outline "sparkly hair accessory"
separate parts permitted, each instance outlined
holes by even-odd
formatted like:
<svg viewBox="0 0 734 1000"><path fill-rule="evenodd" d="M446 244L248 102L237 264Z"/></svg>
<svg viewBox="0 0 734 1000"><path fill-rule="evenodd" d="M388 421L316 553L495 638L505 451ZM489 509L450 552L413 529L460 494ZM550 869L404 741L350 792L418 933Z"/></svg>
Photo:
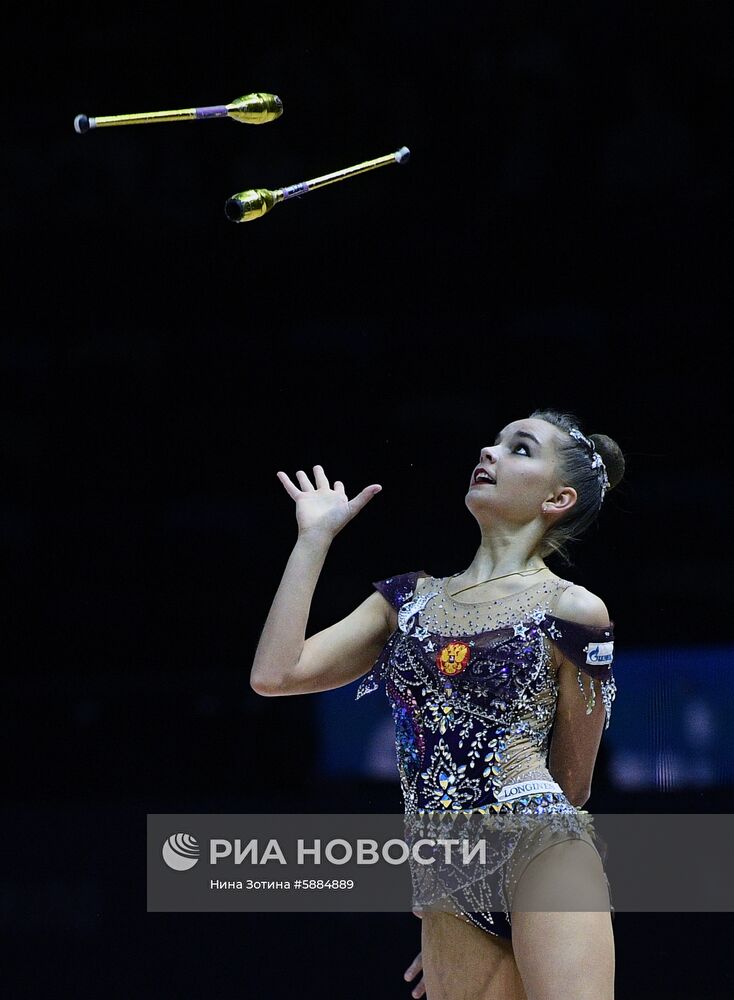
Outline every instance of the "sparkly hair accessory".
<svg viewBox="0 0 734 1000"><path fill-rule="evenodd" d="M610 487L608 476L605 464L597 450L594 442L583 434L577 427L573 427L569 431L570 436L580 443L588 450L591 461L591 466L597 473L601 490L600 507L603 502L606 493Z"/></svg>

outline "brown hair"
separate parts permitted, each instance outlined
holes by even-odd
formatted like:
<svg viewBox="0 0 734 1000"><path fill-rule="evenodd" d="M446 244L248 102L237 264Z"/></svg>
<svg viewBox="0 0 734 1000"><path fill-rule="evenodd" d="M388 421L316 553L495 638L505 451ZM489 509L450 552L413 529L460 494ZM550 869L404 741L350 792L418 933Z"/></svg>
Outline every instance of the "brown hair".
<svg viewBox="0 0 734 1000"><path fill-rule="evenodd" d="M531 418L544 420L565 433L564 438L556 444L560 475L566 485L573 487L577 493L577 501L567 514L547 531L540 544L539 552L542 557L557 554L566 562L570 562L567 546L578 539L595 521L599 513L602 499L602 487L597 469L593 468L591 462L592 454L587 446L570 435L572 428L581 429L579 421L573 414L550 410L536 410L530 414ZM592 434L586 436L592 441L606 468L610 489L617 485L623 477L625 469L625 460L621 449L617 443L606 435Z"/></svg>

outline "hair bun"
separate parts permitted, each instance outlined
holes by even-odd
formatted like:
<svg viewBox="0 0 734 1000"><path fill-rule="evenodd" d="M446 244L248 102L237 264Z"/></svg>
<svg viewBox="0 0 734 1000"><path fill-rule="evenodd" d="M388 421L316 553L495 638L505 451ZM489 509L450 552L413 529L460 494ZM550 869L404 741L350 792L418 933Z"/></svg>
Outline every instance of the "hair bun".
<svg viewBox="0 0 734 1000"><path fill-rule="evenodd" d="M588 436L593 442L605 465L609 482L610 489L615 487L623 478L625 471L625 461L623 453L618 444L608 436L600 434L592 434Z"/></svg>

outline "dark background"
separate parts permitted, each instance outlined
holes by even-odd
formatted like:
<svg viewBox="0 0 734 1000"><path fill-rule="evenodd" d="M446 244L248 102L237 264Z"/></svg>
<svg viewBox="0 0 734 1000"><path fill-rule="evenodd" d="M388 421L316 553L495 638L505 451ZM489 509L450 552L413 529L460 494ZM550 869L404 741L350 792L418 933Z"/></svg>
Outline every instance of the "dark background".
<svg viewBox="0 0 734 1000"><path fill-rule="evenodd" d="M584 4L219 5L210 9L30 6L10 14L6 39L14 95L5 150L6 312L1 346L5 677L2 726L7 879L2 908L10 995L96 997L409 996L400 974L418 949L419 927L412 915L248 915L145 914L145 815L150 812L399 811L396 783L328 780L319 772L318 696L263 700L248 688L253 651L296 534L293 504L274 475L320 464L352 494L377 481L384 490L335 541L314 598L309 634L346 615L371 592L370 581L421 567L440 576L467 567L479 538L462 498L480 449L506 423L546 404L576 412L586 430L614 436L627 454L627 474L565 575L601 594L615 619L620 646L728 644L729 374L722 343L729 269L724 267L728 51L727 4ZM617 915L618 996L729 996L734 982L725 951L732 915ZM256 128L225 120L73 132L73 117L217 104L259 89L281 95L286 112L277 122ZM245 187L281 187L396 150L404 144L412 158L279 206L262 220L237 226L224 217L224 201ZM604 781L603 746L592 811L729 811L730 789L621 797Z"/></svg>

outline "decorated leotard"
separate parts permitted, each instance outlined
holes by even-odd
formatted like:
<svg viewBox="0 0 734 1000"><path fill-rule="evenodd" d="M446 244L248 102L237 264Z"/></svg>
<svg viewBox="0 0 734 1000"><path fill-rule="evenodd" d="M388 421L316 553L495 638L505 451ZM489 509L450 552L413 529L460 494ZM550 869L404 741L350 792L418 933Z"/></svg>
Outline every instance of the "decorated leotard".
<svg viewBox="0 0 734 1000"><path fill-rule="evenodd" d="M554 577L502 599L469 603L449 597L449 578L437 579L420 570L373 583L398 612L398 624L373 667L358 688L357 699L376 690L384 680L394 719L398 768L407 818L495 815L563 817L564 832L554 832L555 839L587 838L582 811L573 806L547 769L547 758L558 693L551 643L576 665L579 688L591 713L597 697L602 697L608 726L616 687L612 671L613 625L599 628L580 625L557 617L553 610L569 582ZM471 893L455 912L486 931L511 938L511 911L506 899L497 899L498 911L471 909ZM582 672L592 678L588 697L584 690Z"/></svg>

